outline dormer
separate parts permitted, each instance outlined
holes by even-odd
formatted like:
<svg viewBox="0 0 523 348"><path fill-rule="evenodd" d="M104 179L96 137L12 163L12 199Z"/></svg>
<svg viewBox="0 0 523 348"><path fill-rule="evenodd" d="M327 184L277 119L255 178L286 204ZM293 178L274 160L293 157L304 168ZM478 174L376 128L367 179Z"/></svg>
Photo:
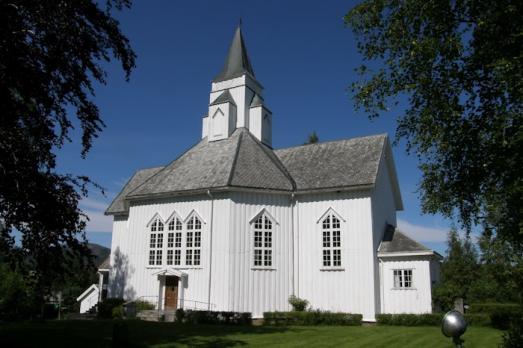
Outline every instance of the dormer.
<svg viewBox="0 0 523 348"><path fill-rule="evenodd" d="M253 98L249 107L250 125L249 129L252 134L259 140L270 147L272 146L272 112L264 106L262 98L257 94Z"/></svg>
<svg viewBox="0 0 523 348"><path fill-rule="evenodd" d="M237 117L237 107L235 102L229 91L225 89L209 106L209 111L207 123L209 141L219 140L228 138L234 131L236 127Z"/></svg>

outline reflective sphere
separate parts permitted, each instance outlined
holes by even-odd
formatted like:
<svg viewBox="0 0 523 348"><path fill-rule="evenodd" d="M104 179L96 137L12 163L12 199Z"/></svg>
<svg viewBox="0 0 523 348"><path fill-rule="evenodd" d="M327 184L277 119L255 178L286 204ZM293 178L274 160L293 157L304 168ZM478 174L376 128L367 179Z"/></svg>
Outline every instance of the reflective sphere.
<svg viewBox="0 0 523 348"><path fill-rule="evenodd" d="M467 326L467 324L462 314L457 311L453 310L448 312L447 312L443 318L442 323L442 332L445 336L450 337L455 337L455 338L459 337L465 333Z"/></svg>

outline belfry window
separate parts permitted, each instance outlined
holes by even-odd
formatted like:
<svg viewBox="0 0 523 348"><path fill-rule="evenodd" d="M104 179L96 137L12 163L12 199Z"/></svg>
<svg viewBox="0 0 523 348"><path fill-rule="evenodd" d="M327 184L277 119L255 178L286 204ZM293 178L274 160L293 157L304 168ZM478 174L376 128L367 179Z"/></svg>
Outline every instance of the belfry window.
<svg viewBox="0 0 523 348"><path fill-rule="evenodd" d="M322 263L323 267L341 267L341 234L340 221L334 214L330 213L323 219L322 224Z"/></svg>
<svg viewBox="0 0 523 348"><path fill-rule="evenodd" d="M253 263L254 267L271 267L273 263L273 251L272 247L273 241L273 224L271 220L264 214L257 218L254 222L253 241Z"/></svg>
<svg viewBox="0 0 523 348"><path fill-rule="evenodd" d="M156 218L150 225L149 246L149 265L162 265L163 253L164 229L164 225L160 218Z"/></svg>

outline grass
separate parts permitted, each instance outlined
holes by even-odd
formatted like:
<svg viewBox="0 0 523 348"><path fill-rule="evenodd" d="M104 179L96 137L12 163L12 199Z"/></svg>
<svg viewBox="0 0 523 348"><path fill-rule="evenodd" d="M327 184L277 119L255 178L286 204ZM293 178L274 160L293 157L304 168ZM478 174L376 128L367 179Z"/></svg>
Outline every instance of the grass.
<svg viewBox="0 0 523 348"><path fill-rule="evenodd" d="M443 336L438 327L367 326L359 327L337 326L293 327L267 327L259 326L243 327L208 325L181 325L170 323L157 323L137 321L127 321L123 323L127 327L129 342L121 345L127 347L155 347L159 348L176 347L238 347L243 346L264 347L268 346L289 347L380 347L388 348L401 347L428 347L432 348L445 347L452 348L451 340ZM71 347L75 348L90 347L112 347L113 321L51 321L36 323L32 322L0 324L0 346L5 347ZM464 336L466 347L497 347L501 340L502 331L486 327L470 327Z"/></svg>

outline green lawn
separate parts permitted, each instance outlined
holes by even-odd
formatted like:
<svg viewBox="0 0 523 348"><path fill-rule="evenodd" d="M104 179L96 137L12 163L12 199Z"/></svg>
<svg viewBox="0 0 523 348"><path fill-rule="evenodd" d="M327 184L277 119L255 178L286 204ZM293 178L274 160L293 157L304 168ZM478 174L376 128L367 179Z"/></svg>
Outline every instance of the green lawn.
<svg viewBox="0 0 523 348"><path fill-rule="evenodd" d="M208 325L179 325L171 323L157 323L137 321L126 321L130 347L223 347L246 346L263 347L268 346L291 347L384 347L388 348L401 347L453 347L449 339L443 336L438 327L367 326L361 327L326 326L304 327L243 327ZM113 321L54 321L39 323L18 323L0 324L0 347L66 347L70 348L95 347L111 347ZM491 328L481 327L470 327L464 337L466 347L497 347L501 339L502 332Z"/></svg>

